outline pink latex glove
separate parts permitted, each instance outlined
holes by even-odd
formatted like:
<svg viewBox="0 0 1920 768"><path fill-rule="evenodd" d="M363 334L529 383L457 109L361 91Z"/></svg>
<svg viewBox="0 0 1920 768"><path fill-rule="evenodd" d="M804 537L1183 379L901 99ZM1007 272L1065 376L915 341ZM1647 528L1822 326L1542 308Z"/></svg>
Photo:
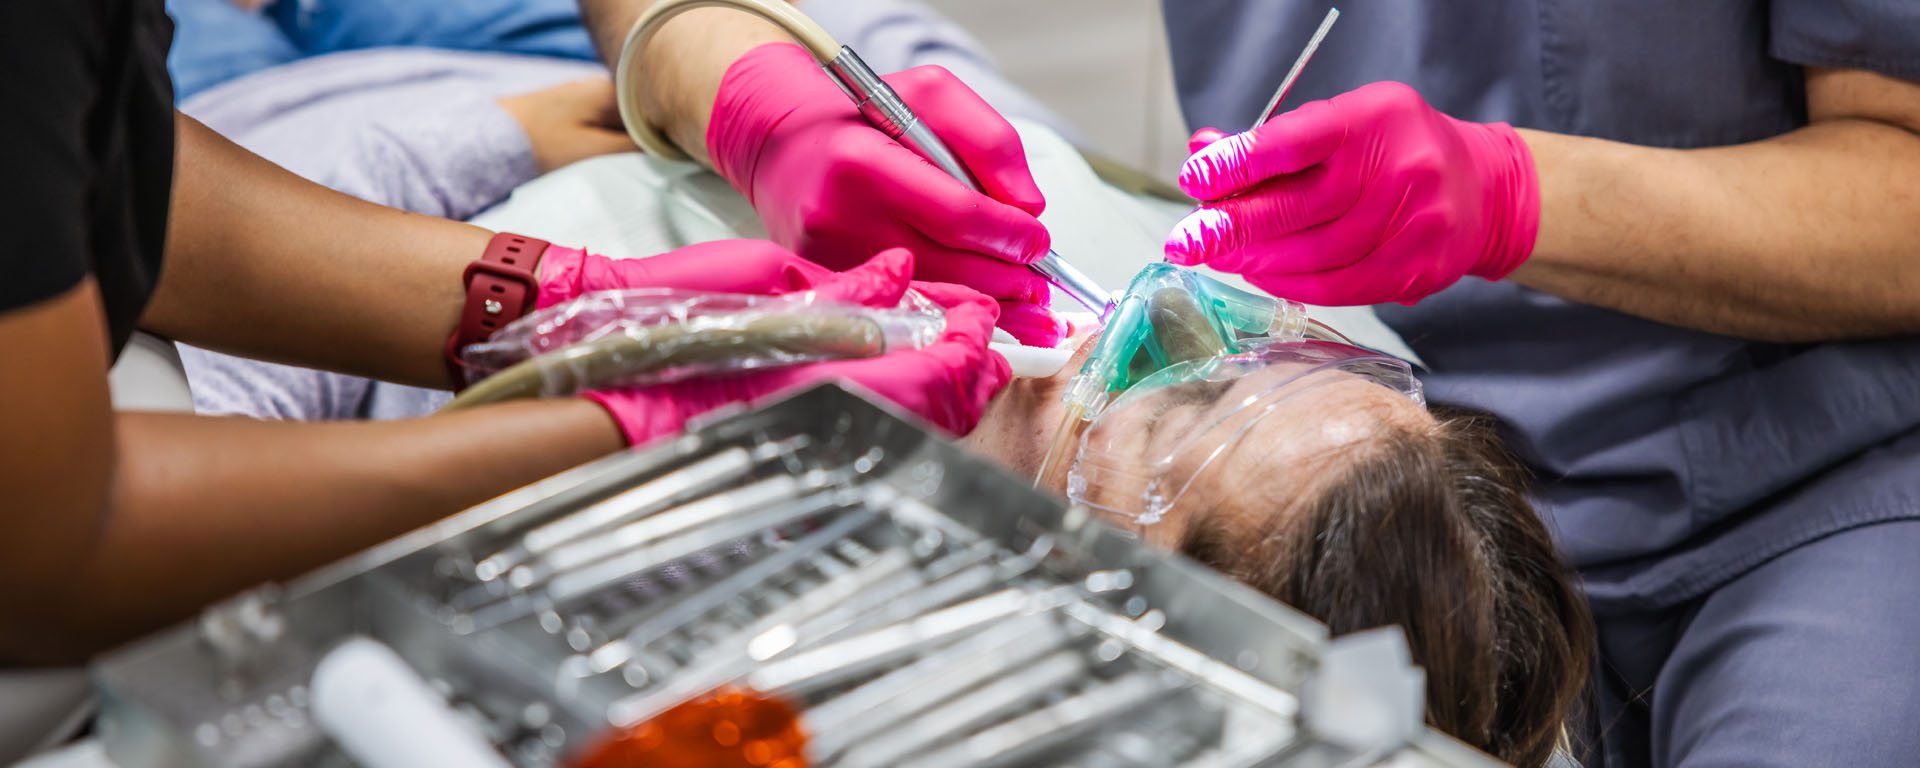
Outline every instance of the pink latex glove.
<svg viewBox="0 0 1920 768"><path fill-rule="evenodd" d="M1016 131L975 93L942 67L917 67L885 78L968 167L988 195L977 194L870 125L810 55L797 45L778 43L755 47L730 66L720 85L706 139L715 170L750 200L774 241L830 268L846 269L889 247L907 247L917 256L917 280L965 284L1002 302L1001 325L1025 343L1051 346L1064 336L1064 325L1048 311L1049 285L1024 265L1044 256L1051 239L1037 219L1044 207Z"/></svg>
<svg viewBox="0 0 1920 768"><path fill-rule="evenodd" d="M1382 81L1324 101L1310 102L1248 133L1226 136L1211 128L1195 133L1178 182L1186 193L1207 202L1178 225L1165 244L1168 261L1183 265L1201 265L1239 274L1267 292L1313 304L1352 305L1394 301L1411 304L1469 275L1498 281L1530 256L1539 225L1540 205L1537 174L1528 147L1509 125L1462 122L1434 110L1408 85Z"/></svg>
<svg viewBox="0 0 1920 768"><path fill-rule="evenodd" d="M892 280L888 275L869 272L839 273L807 260L771 242L760 240L725 240L692 245L645 259L613 259L574 248L551 245L536 266L540 283L535 308L545 308L593 291L654 287L676 288L690 291L768 295L807 290L826 282L860 279ZM913 261L910 254L904 256L909 269ZM904 258L895 254L890 259Z"/></svg>
<svg viewBox="0 0 1920 768"><path fill-rule="evenodd" d="M677 433L689 419L728 404L752 401L824 381L851 382L887 399L955 435L966 434L977 424L989 399L1010 381L1010 369L1005 359L987 347L997 313L997 302L964 286L909 281L915 260L905 249L891 249L843 274L807 264L826 273L801 287L829 299L878 307L895 307L910 287L946 309L946 326L941 338L923 348L867 359L829 362L765 371L680 381L654 386L584 394L611 412L630 443L637 445L663 435Z"/></svg>

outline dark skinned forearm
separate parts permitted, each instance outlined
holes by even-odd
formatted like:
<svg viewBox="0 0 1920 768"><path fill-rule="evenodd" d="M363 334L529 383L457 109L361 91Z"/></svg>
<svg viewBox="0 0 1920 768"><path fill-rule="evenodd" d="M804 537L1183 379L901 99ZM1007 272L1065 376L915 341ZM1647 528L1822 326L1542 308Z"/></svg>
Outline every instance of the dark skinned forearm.
<svg viewBox="0 0 1920 768"><path fill-rule="evenodd" d="M9 591L0 655L10 661L63 663L189 615L197 608L259 582L291 577L553 473L619 449L623 439L603 409L583 399L502 404L461 413L406 421L309 424L147 413L119 413L115 430L118 459L107 512L85 537L61 537L71 545L57 575L43 572L32 590Z"/></svg>
<svg viewBox="0 0 1920 768"><path fill-rule="evenodd" d="M178 118L178 150L165 263L160 281L141 326L174 339L229 353L429 387L449 387L442 350L464 304L463 269L482 254L492 233L474 226L374 205L309 182L231 143L188 117Z"/></svg>
<svg viewBox="0 0 1920 768"><path fill-rule="evenodd" d="M1814 71L1808 81L1811 126L1781 136L1744 145L1695 150L1665 150L1523 130L1534 155L1542 185L1542 225L1534 256L1508 279L1551 294L1683 327L1755 339L1799 342L1920 332L1920 207L1920 85L1857 71Z"/></svg>

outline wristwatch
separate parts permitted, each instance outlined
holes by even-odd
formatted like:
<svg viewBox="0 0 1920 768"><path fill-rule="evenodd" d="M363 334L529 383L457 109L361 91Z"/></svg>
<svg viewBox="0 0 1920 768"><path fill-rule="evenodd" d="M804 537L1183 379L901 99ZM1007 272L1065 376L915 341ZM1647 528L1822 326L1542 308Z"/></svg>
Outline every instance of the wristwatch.
<svg viewBox="0 0 1920 768"><path fill-rule="evenodd" d="M512 233L500 232L491 239L483 255L466 267L463 277L467 290L466 301L458 324L445 349L445 356L451 380L457 392L466 386L465 367L459 359L459 352L467 346L487 339L498 329L530 312L536 303L539 283L534 271L550 242Z"/></svg>

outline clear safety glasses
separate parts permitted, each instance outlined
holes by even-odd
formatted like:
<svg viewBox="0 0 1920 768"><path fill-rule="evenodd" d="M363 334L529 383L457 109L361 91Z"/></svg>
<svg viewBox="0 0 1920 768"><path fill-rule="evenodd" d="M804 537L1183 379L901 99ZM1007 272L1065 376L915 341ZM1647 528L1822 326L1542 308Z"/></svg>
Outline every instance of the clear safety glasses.
<svg viewBox="0 0 1920 768"><path fill-rule="evenodd" d="M1323 418L1327 415L1287 407L1303 393L1340 382L1362 382L1385 387L1425 406L1421 386L1407 361L1355 345L1335 331L1307 317L1305 306L1229 286L1192 270L1164 263L1149 265L1134 276L1065 394L1062 420L1044 457L1036 484L1064 476L1071 500L1148 523L1158 521L1203 472L1260 422L1281 411L1296 419Z"/></svg>
<svg viewBox="0 0 1920 768"><path fill-rule="evenodd" d="M1424 405L1423 389L1408 363L1393 356L1342 343L1304 338L1243 343L1240 351L1169 365L1127 387L1084 423L1068 469L1067 492L1072 501L1149 523L1156 522L1193 486L1195 479L1240 441L1255 425L1281 412L1285 418L1317 418L1320 414L1287 407L1303 393L1340 382L1362 381L1387 388Z"/></svg>

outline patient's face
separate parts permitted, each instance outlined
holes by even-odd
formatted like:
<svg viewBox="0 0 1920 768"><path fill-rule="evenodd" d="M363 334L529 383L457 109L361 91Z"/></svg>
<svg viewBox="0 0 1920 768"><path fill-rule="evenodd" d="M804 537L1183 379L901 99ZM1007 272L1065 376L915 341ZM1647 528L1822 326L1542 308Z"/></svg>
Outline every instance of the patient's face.
<svg viewBox="0 0 1920 768"><path fill-rule="evenodd" d="M1310 373L1275 366L1224 382L1188 382L1153 391L1135 407L1114 411L1099 424L1110 456L1144 466L1170 454L1174 457L1164 477L1193 479L1159 521L1144 525L1129 516L1111 515L1113 522L1165 547L1176 548L1195 513L1206 512L1243 518L1232 522L1255 527L1265 522L1261 517L1288 513L1297 500L1318 492L1317 481L1359 454L1391 424L1419 428L1433 424L1425 409L1400 393L1345 371L1323 370ZM991 404L980 429L967 439L972 448L1029 477L1037 473L1046 448L1062 416L1059 392L1081 362L1078 355L1060 375L1051 379L1019 380ZM1097 506L1139 510L1148 488L1144 475L1101 476L1087 488L1086 497ZM1285 396L1248 428L1242 418L1223 418L1249 398L1284 384ZM1040 484L1064 495L1067 475L1063 466ZM1208 463L1213 446L1227 446Z"/></svg>

